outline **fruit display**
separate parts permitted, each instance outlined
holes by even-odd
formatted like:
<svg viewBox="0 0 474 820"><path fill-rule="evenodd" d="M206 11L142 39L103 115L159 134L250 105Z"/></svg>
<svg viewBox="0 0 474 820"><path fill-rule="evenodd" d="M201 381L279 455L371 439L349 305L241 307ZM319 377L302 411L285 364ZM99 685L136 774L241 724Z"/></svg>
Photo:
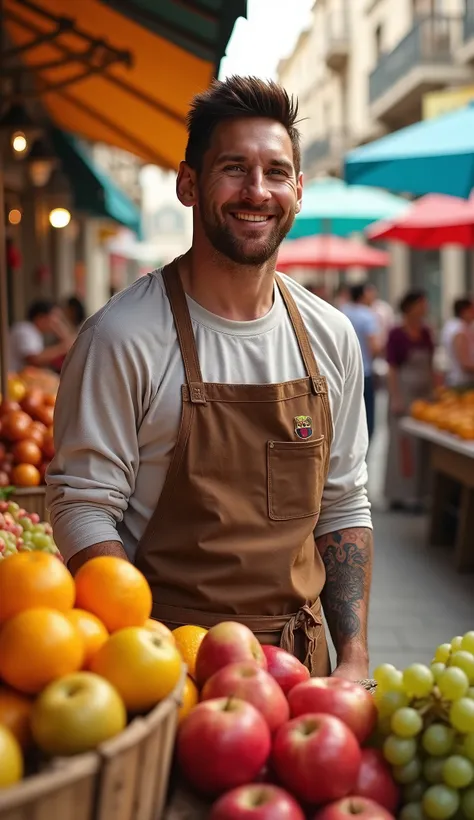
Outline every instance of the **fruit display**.
<svg viewBox="0 0 474 820"><path fill-rule="evenodd" d="M434 401L417 400L412 405L410 411L412 418L429 424L443 431L450 433L468 441L474 441L474 390L468 390L464 391L443 388L438 390Z"/></svg>
<svg viewBox="0 0 474 820"><path fill-rule="evenodd" d="M37 386L28 387L19 377L11 377L9 385L9 397L0 402L0 489L11 486L18 487L34 487L44 484L45 471L54 454L53 425L55 394L44 390Z"/></svg>
<svg viewBox="0 0 474 820"><path fill-rule="evenodd" d="M39 514L28 512L17 503L13 501L0 500L0 561L11 554L39 551L56 555L56 557L62 560L58 549L54 541L52 528L49 523L40 521Z"/></svg>

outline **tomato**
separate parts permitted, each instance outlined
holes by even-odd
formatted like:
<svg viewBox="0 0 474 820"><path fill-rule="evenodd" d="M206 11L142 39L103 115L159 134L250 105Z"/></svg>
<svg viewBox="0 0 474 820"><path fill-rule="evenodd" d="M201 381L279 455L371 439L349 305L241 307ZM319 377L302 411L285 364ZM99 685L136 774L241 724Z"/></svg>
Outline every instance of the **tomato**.
<svg viewBox="0 0 474 820"><path fill-rule="evenodd" d="M12 452L15 462L19 464L31 464L35 466L39 466L42 460L42 453L40 448L32 439L25 439L18 442L14 445Z"/></svg>
<svg viewBox="0 0 474 820"><path fill-rule="evenodd" d="M38 388L30 388L21 402L21 408L32 417L36 417L37 410L43 406L44 398L44 393Z"/></svg>
<svg viewBox="0 0 474 820"><path fill-rule="evenodd" d="M53 424L54 410L54 406L41 405L35 412L35 418L40 421L48 427Z"/></svg>
<svg viewBox="0 0 474 820"><path fill-rule="evenodd" d="M45 457L49 459L53 458L55 454L54 441L53 437L48 433L45 437L43 443L42 450Z"/></svg>
<svg viewBox="0 0 474 820"><path fill-rule="evenodd" d="M41 481L41 476L39 471L34 465L23 463L15 466L12 471L11 479L13 484L19 487L29 487L38 486Z"/></svg>
<svg viewBox="0 0 474 820"><path fill-rule="evenodd" d="M32 422L31 417L26 413L20 410L14 410L7 413L3 416L2 431L3 437L12 441L17 441L28 437L28 432Z"/></svg>
<svg viewBox="0 0 474 820"><path fill-rule="evenodd" d="M0 417L12 411L19 411L21 410L20 406L17 401L5 400L0 405Z"/></svg>

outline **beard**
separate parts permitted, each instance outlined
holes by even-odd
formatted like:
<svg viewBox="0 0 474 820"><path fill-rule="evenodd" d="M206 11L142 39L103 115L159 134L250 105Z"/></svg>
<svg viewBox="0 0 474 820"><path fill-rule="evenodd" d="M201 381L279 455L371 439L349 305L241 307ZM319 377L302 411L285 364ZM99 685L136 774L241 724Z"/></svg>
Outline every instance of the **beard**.
<svg viewBox="0 0 474 820"><path fill-rule="evenodd" d="M292 209L285 219L278 213L272 213L272 227L266 238L256 237L246 239L233 234L231 227L220 214L208 207L205 202L204 196L199 194L199 211L203 228L207 238L215 250L236 264L250 266L259 266L267 262L271 257L275 255L280 245L292 227L296 214L296 208ZM257 209L250 209L247 204L239 206L232 206L233 211L251 212L257 215L269 212Z"/></svg>

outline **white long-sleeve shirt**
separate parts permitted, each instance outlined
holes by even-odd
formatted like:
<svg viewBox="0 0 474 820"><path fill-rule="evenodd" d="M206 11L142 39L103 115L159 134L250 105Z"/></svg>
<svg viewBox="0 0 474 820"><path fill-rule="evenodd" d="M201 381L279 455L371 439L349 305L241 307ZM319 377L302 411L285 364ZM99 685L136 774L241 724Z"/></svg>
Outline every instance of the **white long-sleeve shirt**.
<svg viewBox="0 0 474 820"><path fill-rule="evenodd" d="M57 453L48 470L47 504L50 509L56 542L66 560L90 545L108 540L121 540L131 561L160 495L177 436L181 410L181 387L186 380L171 311L160 271L154 271L111 299L107 305L85 323L64 365L55 411L55 441ZM288 277L284 277L305 322L320 371L327 379L334 431L330 463L316 536L351 527L372 527L366 488L367 425L363 401L363 369L359 345L351 325L345 316ZM275 286L275 302L267 315L249 322L230 321L210 313L187 297L204 381L226 383L282 383L307 375L292 326L279 291Z"/></svg>

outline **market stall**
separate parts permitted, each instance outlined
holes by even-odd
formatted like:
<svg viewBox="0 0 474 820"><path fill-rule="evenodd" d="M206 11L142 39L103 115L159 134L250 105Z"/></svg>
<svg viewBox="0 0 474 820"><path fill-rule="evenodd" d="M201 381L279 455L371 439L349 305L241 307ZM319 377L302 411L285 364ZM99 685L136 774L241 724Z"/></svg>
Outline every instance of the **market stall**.
<svg viewBox="0 0 474 820"><path fill-rule="evenodd" d="M457 517L454 551L455 568L460 572L474 569L474 545L472 539L474 523L474 441L465 440L428 423L410 418L405 418L400 423L402 429L425 443L432 472L432 499L428 534L429 544L435 546L452 546L453 517Z"/></svg>

